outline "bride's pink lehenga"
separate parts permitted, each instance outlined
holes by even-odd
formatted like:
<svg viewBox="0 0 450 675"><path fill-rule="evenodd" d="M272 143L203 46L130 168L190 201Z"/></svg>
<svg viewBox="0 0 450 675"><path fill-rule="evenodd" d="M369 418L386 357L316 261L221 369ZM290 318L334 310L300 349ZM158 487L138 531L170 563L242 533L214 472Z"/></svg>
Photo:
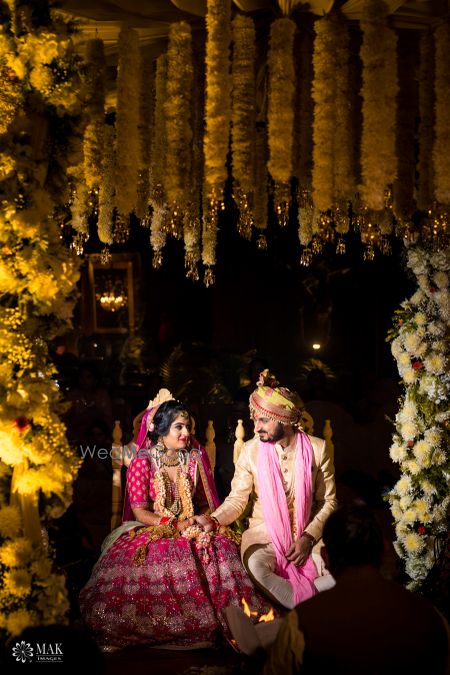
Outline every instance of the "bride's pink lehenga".
<svg viewBox="0 0 450 675"><path fill-rule="evenodd" d="M110 535L110 541L96 565L89 581L80 594L80 608L85 621L102 647L123 647L131 645L162 645L188 648L213 645L221 633L228 631L222 610L230 604L240 605L243 597L252 609L264 614L269 607L252 585L241 563L238 546L233 540L221 533L191 539L170 536L170 529L166 526L150 528L128 521ZM130 506L149 508L155 499L155 475L157 470L149 453L131 461L127 474L127 493ZM190 452L187 467L187 474L191 488L195 514L209 506L214 508L218 501L209 466L203 449L199 448Z"/></svg>

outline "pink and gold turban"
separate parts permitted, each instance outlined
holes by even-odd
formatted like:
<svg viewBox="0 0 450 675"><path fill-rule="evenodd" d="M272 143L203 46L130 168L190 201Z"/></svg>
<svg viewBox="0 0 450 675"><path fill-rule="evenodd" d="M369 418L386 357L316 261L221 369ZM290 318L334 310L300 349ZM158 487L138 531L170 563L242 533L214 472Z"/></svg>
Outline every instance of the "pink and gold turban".
<svg viewBox="0 0 450 675"><path fill-rule="evenodd" d="M259 415L263 416L269 419L283 424L296 426L300 423L302 403L297 394L284 387L280 387L274 376L266 369L261 373L255 390L250 396L249 403L252 416Z"/></svg>

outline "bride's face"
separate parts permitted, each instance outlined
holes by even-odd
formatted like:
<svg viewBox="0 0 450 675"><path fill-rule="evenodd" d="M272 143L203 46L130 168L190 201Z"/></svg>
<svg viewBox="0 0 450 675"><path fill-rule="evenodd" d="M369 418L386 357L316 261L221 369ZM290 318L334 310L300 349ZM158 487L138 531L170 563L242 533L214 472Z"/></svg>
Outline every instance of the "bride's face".
<svg viewBox="0 0 450 675"><path fill-rule="evenodd" d="M178 450L188 447L191 429L190 417L180 414L174 419L166 436L163 437L164 444L167 449Z"/></svg>

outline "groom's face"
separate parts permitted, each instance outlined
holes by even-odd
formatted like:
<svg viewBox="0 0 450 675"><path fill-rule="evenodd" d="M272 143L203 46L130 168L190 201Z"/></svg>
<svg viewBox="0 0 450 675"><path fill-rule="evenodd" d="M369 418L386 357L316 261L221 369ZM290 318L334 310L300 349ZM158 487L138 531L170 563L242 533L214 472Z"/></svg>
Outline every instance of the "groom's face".
<svg viewBox="0 0 450 675"><path fill-rule="evenodd" d="M284 436L284 428L282 424L274 421L262 416L254 416L255 434L259 434L259 437L262 442L270 442L274 443L280 441Z"/></svg>

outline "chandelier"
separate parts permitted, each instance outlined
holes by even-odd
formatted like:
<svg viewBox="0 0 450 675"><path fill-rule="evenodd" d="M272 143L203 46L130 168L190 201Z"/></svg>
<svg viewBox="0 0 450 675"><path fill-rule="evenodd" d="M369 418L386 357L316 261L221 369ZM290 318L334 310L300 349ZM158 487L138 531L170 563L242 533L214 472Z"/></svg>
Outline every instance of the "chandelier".
<svg viewBox="0 0 450 675"><path fill-rule="evenodd" d="M127 294L123 285L120 280L113 281L110 279L106 281L105 288L103 291L96 294L97 299L103 309L109 312L115 312L125 307L128 302Z"/></svg>

